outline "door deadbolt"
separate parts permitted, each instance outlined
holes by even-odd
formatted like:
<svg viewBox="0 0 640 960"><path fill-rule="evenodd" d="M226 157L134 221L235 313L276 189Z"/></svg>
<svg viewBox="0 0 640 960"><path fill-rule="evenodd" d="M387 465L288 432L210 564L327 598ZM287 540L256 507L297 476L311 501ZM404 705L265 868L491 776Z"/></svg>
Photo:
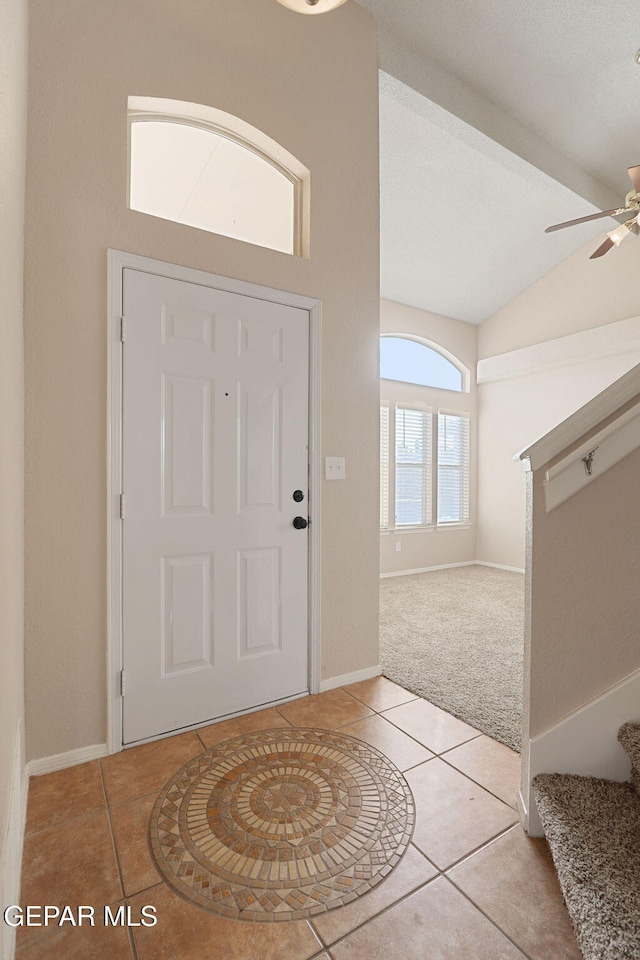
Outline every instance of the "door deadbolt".
<svg viewBox="0 0 640 960"><path fill-rule="evenodd" d="M304 494L302 490L296 489L298 490L295 490L292 496L293 496L293 500L296 502L300 502L304 500Z"/></svg>

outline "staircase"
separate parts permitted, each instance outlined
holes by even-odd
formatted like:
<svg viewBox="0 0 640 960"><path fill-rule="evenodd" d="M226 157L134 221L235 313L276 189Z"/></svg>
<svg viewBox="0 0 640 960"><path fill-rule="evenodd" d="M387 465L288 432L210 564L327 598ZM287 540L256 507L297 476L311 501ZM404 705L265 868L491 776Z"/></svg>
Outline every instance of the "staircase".
<svg viewBox="0 0 640 960"><path fill-rule="evenodd" d="M535 799L579 945L585 960L640 960L640 723L626 723L619 729L618 740L632 759L632 779L625 783L567 774L539 774L533 781Z"/></svg>

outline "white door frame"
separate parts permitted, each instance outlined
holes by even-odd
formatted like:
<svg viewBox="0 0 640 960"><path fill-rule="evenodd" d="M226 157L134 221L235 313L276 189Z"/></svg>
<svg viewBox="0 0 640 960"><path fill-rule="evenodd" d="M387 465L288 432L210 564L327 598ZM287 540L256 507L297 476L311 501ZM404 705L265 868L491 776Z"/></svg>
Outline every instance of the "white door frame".
<svg viewBox="0 0 640 960"><path fill-rule="evenodd" d="M120 517L120 495L122 491L122 338L123 269L126 268L306 310L309 315L309 573L308 608L308 681L310 694L320 690L320 496L321 488L320 427L321 302L315 299L125 252L108 249L108 296L107 513L108 534L107 543L107 693L108 715L107 748L109 755L122 750L122 703L120 680L123 661L122 602L122 521ZM195 729L211 721L188 728Z"/></svg>

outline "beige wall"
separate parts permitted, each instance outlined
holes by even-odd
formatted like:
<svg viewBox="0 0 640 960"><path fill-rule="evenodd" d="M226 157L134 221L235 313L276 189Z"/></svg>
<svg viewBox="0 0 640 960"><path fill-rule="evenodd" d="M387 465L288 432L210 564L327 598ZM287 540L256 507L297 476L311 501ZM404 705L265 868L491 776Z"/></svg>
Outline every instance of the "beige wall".
<svg viewBox="0 0 640 960"><path fill-rule="evenodd" d="M471 445L470 512L472 526L468 529L450 530L444 529L424 533L414 532L393 532L380 534L380 573L383 574L470 561L476 559L476 439L477 435L476 400L477 326L383 299L380 306L380 333L404 333L422 337L447 350L462 362L470 371L470 392L462 395L449 392L429 391L421 387L421 396L417 397L415 387L381 380L381 399L389 400L391 390L395 401L409 402L413 399L422 399L435 408L439 405L451 409L469 410L471 414L470 440ZM397 543L401 543L401 552L396 551Z"/></svg>
<svg viewBox="0 0 640 960"><path fill-rule="evenodd" d="M596 238L560 264L481 324L479 328L478 355L481 359L632 317L640 315L640 260L638 245L632 238L599 260L593 261L588 258L600 241Z"/></svg>
<svg viewBox="0 0 640 960"><path fill-rule="evenodd" d="M530 675L530 738L541 734L562 718L640 667L640 593L638 589L640 509L637 480L640 475L640 450L635 451L550 513L545 513L543 478L545 467L534 473L531 566L532 590L527 658Z"/></svg>
<svg viewBox="0 0 640 960"><path fill-rule="evenodd" d="M522 463L513 461L513 456L559 423L624 373L640 360L640 354L634 352L593 360L518 377L479 385L478 491L478 560L522 568L525 564L525 479Z"/></svg>
<svg viewBox="0 0 640 960"><path fill-rule="evenodd" d="M23 299L23 233L26 109L26 32L27 6L25 0L10 0L0 5L0 293L2 300L0 311L0 503L0 631L3 667L0 671L0 870L2 866L9 806L9 792L12 776L18 726L23 717L24 690L23 675L23 610L24 598L23 557L23 335L22 313Z"/></svg>
<svg viewBox="0 0 640 960"><path fill-rule="evenodd" d="M30 757L39 757L105 741L106 561L106 248L111 247L321 298L323 306L322 379L322 454L347 457L347 481L324 484L322 535L322 675L327 678L378 663L377 521L378 511L378 199L376 38L374 20L353 2L325 17L302 17L269 0L132 0L33 0L30 29L30 108L27 179L26 320L28 486L27 491L27 702ZM302 260L126 210L126 111L128 95L163 97L209 104L238 116L269 134L311 170L311 260Z"/></svg>
<svg viewBox="0 0 640 960"><path fill-rule="evenodd" d="M584 357L584 362L573 364L567 360L567 344L574 344L576 358L585 348L583 331L592 330L640 316L640 262L637 245L631 240L599 261L588 260L597 243L591 242L538 281L478 327L478 355L481 360L519 350L516 376L478 384L479 423L478 454L478 560L518 567L524 567L525 484L521 465L512 462L513 455L553 427L632 367L640 358L637 341L629 345L629 352L607 357ZM526 373L527 349L543 343L547 349L531 351L534 364ZM535 365L543 356L544 368L536 370ZM600 340L606 345L606 332Z"/></svg>

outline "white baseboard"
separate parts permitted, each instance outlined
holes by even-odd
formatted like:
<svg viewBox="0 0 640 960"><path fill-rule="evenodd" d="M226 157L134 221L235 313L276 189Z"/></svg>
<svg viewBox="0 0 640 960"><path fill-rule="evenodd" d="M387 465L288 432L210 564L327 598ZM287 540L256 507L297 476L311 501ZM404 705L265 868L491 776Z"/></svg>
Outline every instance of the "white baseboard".
<svg viewBox="0 0 640 960"><path fill-rule="evenodd" d="M0 905L3 910L7 906L20 903L20 897L22 854L26 821L28 781L24 759L24 747L22 735L22 725L20 721L18 725L10 791L9 812L6 835L3 839L0 880ZM13 960L15 953L15 945L16 929L0 922L0 960Z"/></svg>
<svg viewBox="0 0 640 960"><path fill-rule="evenodd" d="M474 565L484 566L524 574L525 570L522 568L484 561L475 560L467 561L413 569L383 573L380 574L380 579L415 574L430 572Z"/></svg>
<svg viewBox="0 0 640 960"><path fill-rule="evenodd" d="M529 831L529 823L528 812L526 803L521 790L519 788L516 797L516 806L523 829L528 833Z"/></svg>
<svg viewBox="0 0 640 960"><path fill-rule="evenodd" d="M41 775L53 772L94 760L106 757L108 752L106 744L99 744L73 750L63 753L29 761L27 765L28 777Z"/></svg>
<svg viewBox="0 0 640 960"><path fill-rule="evenodd" d="M380 578L386 578L416 574L467 566L476 564L475 560L467 561L420 568L384 573L380 574Z"/></svg>
<svg viewBox="0 0 640 960"><path fill-rule="evenodd" d="M548 730L530 740L528 746L531 781L538 773L565 773L623 781L630 777L630 759L617 740L618 728L627 721L640 721L640 669L587 704L575 711ZM532 788L529 784L528 808L529 812L529 835L542 837L543 829L536 807Z"/></svg>
<svg viewBox="0 0 640 960"><path fill-rule="evenodd" d="M500 564L484 561L478 561L480 560L474 562L478 565L519 573L524 574L526 569L517 567Z"/></svg>
<svg viewBox="0 0 640 960"><path fill-rule="evenodd" d="M381 675L381 665L368 667L348 674L322 680L320 684L320 692L323 692L351 684L374 678Z"/></svg>

